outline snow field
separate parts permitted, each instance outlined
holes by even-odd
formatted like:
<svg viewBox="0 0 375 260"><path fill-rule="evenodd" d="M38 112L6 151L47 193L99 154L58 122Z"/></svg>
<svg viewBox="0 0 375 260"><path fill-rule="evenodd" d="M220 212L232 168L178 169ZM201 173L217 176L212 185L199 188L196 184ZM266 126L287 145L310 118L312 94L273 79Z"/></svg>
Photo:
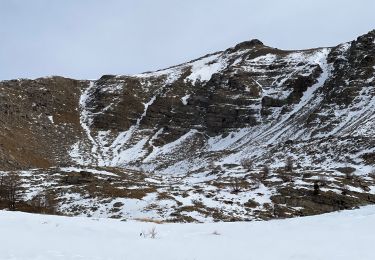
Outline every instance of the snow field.
<svg viewBox="0 0 375 260"><path fill-rule="evenodd" d="M266 260L307 259L316 260L331 259L350 260L355 259L368 260L373 259L373 241L375 241L375 233L373 227L375 223L375 206L368 206L357 210L332 213L316 216L264 222L246 222L191 224L160 224L140 222L122 222L117 220L103 219L73 218L0 211L0 229L3 233L0 237L0 259L15 260L36 259L41 260L68 259L88 259L92 260L117 259L161 259L165 260L192 259L200 260L215 259L222 260L235 259L262 259ZM155 239L150 238L149 233L154 227L156 235Z"/></svg>

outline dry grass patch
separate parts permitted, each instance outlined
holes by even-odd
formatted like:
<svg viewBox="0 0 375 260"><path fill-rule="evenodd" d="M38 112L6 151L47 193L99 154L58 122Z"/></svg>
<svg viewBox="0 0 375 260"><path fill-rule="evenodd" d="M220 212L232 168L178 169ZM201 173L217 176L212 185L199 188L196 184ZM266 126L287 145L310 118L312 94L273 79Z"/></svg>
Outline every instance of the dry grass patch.
<svg viewBox="0 0 375 260"><path fill-rule="evenodd" d="M151 223L160 224L164 224L165 222L165 221L157 219L148 218L144 217L145 218L134 218L133 220L141 222Z"/></svg>

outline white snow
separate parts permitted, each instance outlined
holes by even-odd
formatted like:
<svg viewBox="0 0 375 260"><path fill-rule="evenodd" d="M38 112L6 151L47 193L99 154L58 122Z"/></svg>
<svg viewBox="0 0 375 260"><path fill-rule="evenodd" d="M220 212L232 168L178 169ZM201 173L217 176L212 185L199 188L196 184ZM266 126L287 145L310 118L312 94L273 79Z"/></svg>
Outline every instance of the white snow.
<svg viewBox="0 0 375 260"><path fill-rule="evenodd" d="M146 116L149 105L150 107L156 99L156 96L153 96L148 102L144 103L143 102L144 107L144 111L141 116L141 117L137 119L137 125L138 127L140 123L145 116Z"/></svg>
<svg viewBox="0 0 375 260"><path fill-rule="evenodd" d="M124 150L123 150L116 156L112 162L113 165L124 165L129 162L135 160L140 157L144 155L147 152L143 149L147 141L147 139L141 139L138 143L128 149Z"/></svg>
<svg viewBox="0 0 375 260"><path fill-rule="evenodd" d="M102 170L98 170L90 168L80 167L74 167L70 166L72 167L63 167L59 168L60 171L65 172L77 172L84 171L89 172L93 174L105 175L110 176L117 176L117 175L111 172L106 171Z"/></svg>
<svg viewBox="0 0 375 260"><path fill-rule="evenodd" d="M181 100L183 104L183 105L187 105L188 104L187 100L190 98L190 94L186 95L185 96L181 98Z"/></svg>
<svg viewBox="0 0 375 260"><path fill-rule="evenodd" d="M81 94L79 102L80 112L80 123L82 128L86 134L92 146L91 151L93 157L97 159L98 155L97 153L98 149L98 145L91 133L90 127L92 119L90 118L90 114L86 107L88 101L90 97L90 91L94 88L95 84L93 81L91 81L88 88ZM76 147L71 148L76 150Z"/></svg>
<svg viewBox="0 0 375 260"><path fill-rule="evenodd" d="M159 147L154 147L154 149L144 160L144 162L147 162L153 159L159 155L167 154L172 152L176 149L178 149L181 145L182 144L188 140L198 132L197 130L193 129L191 130L182 136L178 139L172 142L168 143L163 146Z"/></svg>
<svg viewBox="0 0 375 260"><path fill-rule="evenodd" d="M330 67L327 63L327 56L331 50L327 48L324 48L307 58L313 64L319 64L323 71L319 77L317 83L307 89L303 94L299 103L293 107L293 110L282 120L269 130L262 135L266 135L269 132L278 129L278 130L274 136L268 140L267 144L273 143L285 132L293 126L290 125L285 127L285 123L298 112L305 108L310 101L316 103L318 102L318 98L315 98L316 93L319 88L322 87L329 76L330 71ZM293 58L297 59L297 57L302 59L298 53L292 54Z"/></svg>
<svg viewBox="0 0 375 260"><path fill-rule="evenodd" d="M232 145L246 135L252 129L245 128L243 128L238 131L233 132L229 133L225 138L221 135L209 138L207 144L208 142L208 150L211 151L218 151L230 148L231 144Z"/></svg>
<svg viewBox="0 0 375 260"><path fill-rule="evenodd" d="M69 155L72 159L74 161L78 164L81 165L85 165L85 161L82 155L81 155L79 146L80 142L76 142L76 143L72 145L70 150L69 151Z"/></svg>
<svg viewBox="0 0 375 260"><path fill-rule="evenodd" d="M0 237L0 259L19 260L49 260L62 259L67 260L88 259L92 260L143 259L168 260L189 259L203 260L212 259L221 260L236 259L289 260L293 259L304 260L329 260L333 259L348 260L358 259L363 260L374 260L373 245L375 238L375 233L372 227L375 225L375 206L368 206L357 210L332 213L317 216L261 222L208 223L204 224L159 224L132 221L122 222L117 220L103 219L74 218L0 211L0 229L2 233ZM149 234L154 227L156 236L153 240Z"/></svg>
<svg viewBox="0 0 375 260"><path fill-rule="evenodd" d="M54 124L53 116L48 116L49 121L53 124Z"/></svg>
<svg viewBox="0 0 375 260"><path fill-rule="evenodd" d="M206 81L210 80L213 74L218 72L225 68L226 64L226 61L220 58L221 54L217 54L215 55L211 55L191 63L188 64L192 66L191 69L191 74L186 78L190 80L191 80L193 84L199 79L201 81Z"/></svg>
<svg viewBox="0 0 375 260"><path fill-rule="evenodd" d="M267 55L260 56L253 59L247 61L247 66L249 71L254 72L264 72L264 69L260 69L259 67L264 66L268 66L272 64L277 58L277 56L273 54L265 54Z"/></svg>
<svg viewBox="0 0 375 260"><path fill-rule="evenodd" d="M354 101L348 108L342 109L335 109L334 113L337 118L343 119L341 123L336 126L329 134L334 135L341 131L342 132L347 128L351 132L349 127L359 123L363 124L361 135L365 136L368 135L372 137L371 128L373 128L372 124L374 123L371 118L368 123L372 126L368 129L367 129L365 120L373 115L375 104L375 98L370 93L371 88L366 88L366 87L361 90L359 94Z"/></svg>
<svg viewBox="0 0 375 260"><path fill-rule="evenodd" d="M149 78L154 77L165 76L166 78L165 82L163 83L166 85L173 83L175 81L181 76L183 67L174 67L166 69L165 69L153 72L148 72L134 75L134 77L141 78Z"/></svg>

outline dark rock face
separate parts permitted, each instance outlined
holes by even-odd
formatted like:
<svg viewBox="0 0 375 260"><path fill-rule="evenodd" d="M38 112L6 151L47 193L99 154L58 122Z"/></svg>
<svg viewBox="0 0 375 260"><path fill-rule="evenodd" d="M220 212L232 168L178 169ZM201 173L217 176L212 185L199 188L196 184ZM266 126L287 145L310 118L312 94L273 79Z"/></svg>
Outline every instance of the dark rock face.
<svg viewBox="0 0 375 260"><path fill-rule="evenodd" d="M262 45L264 44L259 40L257 39L253 39L248 41L247 41L237 44L233 49L233 51L237 51L243 49L251 48L255 46Z"/></svg>
<svg viewBox="0 0 375 260"><path fill-rule="evenodd" d="M358 194L352 196L345 196L348 194L336 194L332 192L321 192L318 194L316 194L312 191L288 189L279 189L280 194L272 197L271 199L277 204L282 204L293 207L299 207L304 209L299 213L303 216L312 215L330 212L340 210L351 209L357 206L365 205L371 203L375 203L375 195L370 195L362 196ZM358 197L354 196L358 195Z"/></svg>

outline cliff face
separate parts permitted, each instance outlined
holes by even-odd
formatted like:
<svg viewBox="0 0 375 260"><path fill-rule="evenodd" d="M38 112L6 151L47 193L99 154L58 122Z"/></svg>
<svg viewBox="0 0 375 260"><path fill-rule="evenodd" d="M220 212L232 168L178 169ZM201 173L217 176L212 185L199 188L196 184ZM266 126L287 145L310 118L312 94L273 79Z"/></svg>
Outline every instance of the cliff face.
<svg viewBox="0 0 375 260"><path fill-rule="evenodd" d="M0 114L0 168L6 170L58 167L76 165L91 167L112 167L164 174L186 174L213 172L220 166L223 172L231 173L228 165L242 167L240 161L250 157L256 169L265 165L276 168L284 164L285 158L290 156L300 170L336 171L339 167L348 167L356 170L358 174L368 174L375 160L375 30L350 42L333 47L296 51L286 51L266 46L257 39L241 43L232 48L163 70L128 76L106 75L95 81L82 81L56 77L27 80L0 81L0 103L2 107Z"/></svg>

